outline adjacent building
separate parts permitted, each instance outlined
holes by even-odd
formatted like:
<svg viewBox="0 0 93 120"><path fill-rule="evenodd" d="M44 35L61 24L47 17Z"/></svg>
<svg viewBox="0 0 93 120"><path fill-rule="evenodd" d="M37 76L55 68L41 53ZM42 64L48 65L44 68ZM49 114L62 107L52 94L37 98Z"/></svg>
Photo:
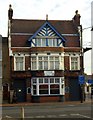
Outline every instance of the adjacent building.
<svg viewBox="0 0 93 120"><path fill-rule="evenodd" d="M17 98L17 102L40 102L69 101L75 101L80 100L80 88L78 80L78 76L83 73L83 62L82 47L82 43L80 35L78 30L78 26L82 26L80 24L80 16L77 10L75 15L72 20L50 20L48 19L48 15L46 16L46 20L36 20L30 19L32 20L22 19L14 19L13 16L13 11L10 4L10 7L8 13L9 18L8 21L8 44L9 60L9 88L10 96L13 91L17 92L16 93Z"/></svg>

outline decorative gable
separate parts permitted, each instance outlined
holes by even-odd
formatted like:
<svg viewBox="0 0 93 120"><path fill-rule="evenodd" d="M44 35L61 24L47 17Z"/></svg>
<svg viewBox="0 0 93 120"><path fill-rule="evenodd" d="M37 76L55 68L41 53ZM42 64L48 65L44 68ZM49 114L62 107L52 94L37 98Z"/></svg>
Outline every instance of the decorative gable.
<svg viewBox="0 0 93 120"><path fill-rule="evenodd" d="M32 47L36 46L39 47L37 46L42 47L48 46L52 47L56 47L61 45L62 46L65 41L65 38L51 25L47 20L35 33L34 35L30 37L28 41L29 41Z"/></svg>

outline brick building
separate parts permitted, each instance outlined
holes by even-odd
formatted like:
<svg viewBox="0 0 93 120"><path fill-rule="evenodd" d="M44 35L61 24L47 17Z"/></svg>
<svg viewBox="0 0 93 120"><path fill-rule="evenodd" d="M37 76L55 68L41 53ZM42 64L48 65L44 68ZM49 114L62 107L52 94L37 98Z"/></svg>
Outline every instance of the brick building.
<svg viewBox="0 0 93 120"><path fill-rule="evenodd" d="M77 10L75 15L72 20L48 20L48 15L46 16L46 20L36 20L18 19L14 19L12 18L13 14L13 12L10 5L9 13L8 16L9 16L8 25L8 44L9 52L10 80L10 93L12 90L16 91L17 99L18 102L42 102L63 101L76 101L80 99L79 86L78 81L78 77L81 73L81 69L83 68L83 64L82 60L80 35L78 31L78 27L80 24L80 16Z"/></svg>

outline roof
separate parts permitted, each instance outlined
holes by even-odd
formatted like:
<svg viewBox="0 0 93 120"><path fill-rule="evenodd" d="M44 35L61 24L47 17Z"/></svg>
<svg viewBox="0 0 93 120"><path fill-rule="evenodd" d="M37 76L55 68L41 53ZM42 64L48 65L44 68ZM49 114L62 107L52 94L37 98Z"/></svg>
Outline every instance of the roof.
<svg viewBox="0 0 93 120"><path fill-rule="evenodd" d="M34 20L32 19L33 20L21 19L13 19L12 22L12 26L11 31L12 35L12 39L11 44L12 42L12 47L24 47L28 46L27 42L32 36L33 35L39 31L37 30L41 30L39 29L47 22L45 21L49 21L48 22L51 28L52 27L54 30L55 28L56 33L60 35L58 36L62 35L62 39L64 38L66 40L65 43L65 47L79 47L79 36L77 35L78 33L77 28L74 22L72 21L74 20Z"/></svg>
<svg viewBox="0 0 93 120"><path fill-rule="evenodd" d="M12 22L12 33L29 33L33 34L47 21L45 20L32 20L18 19L13 19ZM77 33L76 27L75 26L73 22L73 20L66 20L68 21L64 20L48 20L49 23L56 28L57 31L61 34L72 34Z"/></svg>

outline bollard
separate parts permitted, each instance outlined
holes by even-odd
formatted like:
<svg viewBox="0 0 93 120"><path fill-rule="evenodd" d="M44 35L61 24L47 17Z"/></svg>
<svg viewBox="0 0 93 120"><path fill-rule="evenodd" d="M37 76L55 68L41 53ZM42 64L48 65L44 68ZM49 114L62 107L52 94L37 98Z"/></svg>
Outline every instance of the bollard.
<svg viewBox="0 0 93 120"><path fill-rule="evenodd" d="M24 120L24 107L21 107L21 116L22 120Z"/></svg>

